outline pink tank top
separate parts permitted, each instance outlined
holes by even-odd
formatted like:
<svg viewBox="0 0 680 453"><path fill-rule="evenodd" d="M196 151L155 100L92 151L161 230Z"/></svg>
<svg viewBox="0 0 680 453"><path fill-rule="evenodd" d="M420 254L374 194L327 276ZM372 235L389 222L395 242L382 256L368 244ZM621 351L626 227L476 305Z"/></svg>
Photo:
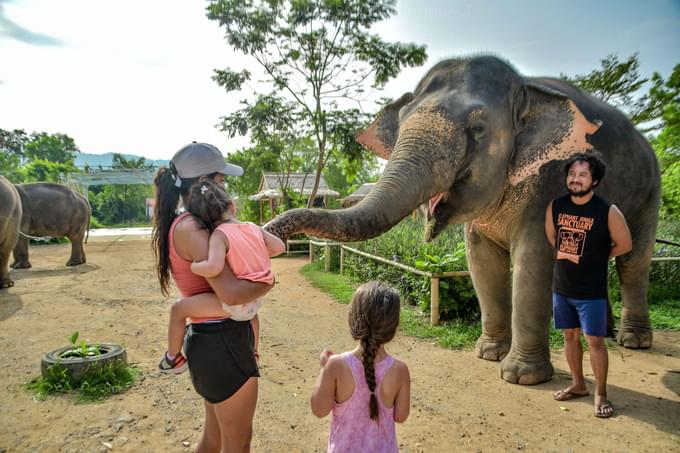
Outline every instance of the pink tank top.
<svg viewBox="0 0 680 453"><path fill-rule="evenodd" d="M270 284L274 282L274 275L271 269L271 262L268 250L265 243L263 235L259 227L251 223L224 223L217 227L227 238L229 243L229 247L226 255L226 259L232 271L237 278L257 282L262 282Z"/></svg>
<svg viewBox="0 0 680 453"><path fill-rule="evenodd" d="M378 421L371 420L369 413L369 399L370 393L365 378L363 364L351 351L341 355L352 371L355 384L355 390L349 399L341 403L335 403L332 410L332 417L327 452L360 453L366 452L377 453L391 453L399 451L396 436L395 424L393 416L394 408L386 408L383 404L379 395L380 385L385 374L395 361L391 356L387 355L385 359L375 364L376 386L375 392L377 397L379 416Z"/></svg>
<svg viewBox="0 0 680 453"><path fill-rule="evenodd" d="M186 212L176 218L171 225L168 236L170 269L172 277L180 293L184 297L188 297L194 295L213 291L206 279L204 277L191 273L191 262L181 257L177 252L174 246L174 234L175 228L179 221L191 214ZM222 318L192 318L190 322L197 323L217 319L224 319Z"/></svg>

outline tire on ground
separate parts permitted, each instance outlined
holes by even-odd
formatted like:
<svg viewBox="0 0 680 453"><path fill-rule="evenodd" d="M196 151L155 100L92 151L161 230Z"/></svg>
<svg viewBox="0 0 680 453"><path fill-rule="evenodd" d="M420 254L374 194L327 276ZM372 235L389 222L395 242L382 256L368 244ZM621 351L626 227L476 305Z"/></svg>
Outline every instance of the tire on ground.
<svg viewBox="0 0 680 453"><path fill-rule="evenodd" d="M41 362L41 371L44 378L48 377L48 369L55 364L59 364L69 370L75 382L79 382L90 369L103 366L112 363L119 362L124 364L127 363L126 350L119 345L108 343L100 343L98 345L102 353L95 356L83 357L61 358L61 355L68 351L78 349L72 345L56 349L46 353Z"/></svg>

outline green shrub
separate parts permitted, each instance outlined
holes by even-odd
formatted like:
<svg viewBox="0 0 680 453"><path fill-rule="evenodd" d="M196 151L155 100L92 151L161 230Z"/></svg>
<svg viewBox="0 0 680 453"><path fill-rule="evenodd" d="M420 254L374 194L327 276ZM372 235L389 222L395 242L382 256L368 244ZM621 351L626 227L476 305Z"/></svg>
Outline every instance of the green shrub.
<svg viewBox="0 0 680 453"><path fill-rule="evenodd" d="M124 392L133 385L138 375L137 369L124 363L118 362L113 362L100 367L90 369L78 383L74 381L69 371L65 367L58 363L51 366L47 369L47 376L35 378L25 385L27 389L34 392L37 399L44 400L48 395L56 393L78 393L78 402L89 402L102 400L112 395Z"/></svg>
<svg viewBox="0 0 680 453"><path fill-rule="evenodd" d="M363 251L428 272L467 271L462 226L452 226L442 233L435 241L429 243L423 242L423 228L421 223L407 218L386 233L380 236L353 246ZM350 253L345 253L345 268L348 274L361 281L382 280L398 288L405 303L417 306L424 311L430 311L430 279L413 273ZM459 319L474 321L479 319L479 307L470 278L466 277L440 278L440 318L445 319Z"/></svg>

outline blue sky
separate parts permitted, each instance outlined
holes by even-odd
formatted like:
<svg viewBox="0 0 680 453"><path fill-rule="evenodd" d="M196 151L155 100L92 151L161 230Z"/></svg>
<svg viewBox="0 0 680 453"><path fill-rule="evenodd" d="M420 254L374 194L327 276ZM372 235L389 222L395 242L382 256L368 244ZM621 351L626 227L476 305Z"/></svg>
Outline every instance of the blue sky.
<svg viewBox="0 0 680 453"><path fill-rule="evenodd" d="M82 151L92 153L119 152L166 160L187 141L198 140L213 142L226 153L248 144L246 138L231 138L213 128L220 116L235 110L242 95L226 93L210 79L213 68L247 67L250 61L229 49L217 24L208 20L204 13L205 1L197 0L0 0L0 128L66 133L74 139ZM414 42L427 45L429 60L423 67L405 70L398 78L388 83L381 95L393 98L412 89L428 67L445 57L490 52L508 59L524 75L585 74L598 67L601 59L614 52L622 59L639 52L642 75L649 76L656 70L666 77L680 61L680 0L613 1L493 0L462 1L452 0L402 0L397 3L397 15L375 27L374 31L391 41Z"/></svg>

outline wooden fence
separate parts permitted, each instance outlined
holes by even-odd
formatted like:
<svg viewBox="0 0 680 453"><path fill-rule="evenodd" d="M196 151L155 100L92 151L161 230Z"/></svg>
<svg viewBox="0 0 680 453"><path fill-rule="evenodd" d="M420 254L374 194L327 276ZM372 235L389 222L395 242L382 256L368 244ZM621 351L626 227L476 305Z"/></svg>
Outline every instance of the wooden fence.
<svg viewBox="0 0 680 453"><path fill-rule="evenodd" d="M431 325L437 325L439 322L439 307L440 303L439 286L439 282L441 278L470 277L469 271L455 271L439 273L434 273L421 270L393 261L361 251L338 242L324 242L312 240L295 240L290 242L294 244L301 244L307 242L309 245L309 251L310 263L313 262L314 252L314 246L324 247L325 254L324 267L324 271L329 272L331 267L331 247L340 247L340 274L343 274L345 253L352 253L387 265L399 268L408 272L425 277L430 279L430 288L431 292L430 321Z"/></svg>
<svg viewBox="0 0 680 453"><path fill-rule="evenodd" d="M288 240L286 246L286 254L289 255L295 253L308 253L310 263L313 263L314 251L314 246L324 247L324 268L325 272L329 272L331 267L331 247L340 247L340 274L343 274L344 266L344 256L346 252L351 253L391 266L396 267L411 273L425 277L430 279L431 298L430 315L430 324L434 326L439 324L439 307L440 303L439 286L439 282L441 278L457 278L464 277L469 278L470 274L469 271L455 271L439 273L428 272L358 250L339 242L327 242L303 239L301 240ZM653 257L651 262L680 261L680 257ZM290 250L289 246L295 244L309 244L308 250Z"/></svg>

